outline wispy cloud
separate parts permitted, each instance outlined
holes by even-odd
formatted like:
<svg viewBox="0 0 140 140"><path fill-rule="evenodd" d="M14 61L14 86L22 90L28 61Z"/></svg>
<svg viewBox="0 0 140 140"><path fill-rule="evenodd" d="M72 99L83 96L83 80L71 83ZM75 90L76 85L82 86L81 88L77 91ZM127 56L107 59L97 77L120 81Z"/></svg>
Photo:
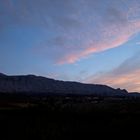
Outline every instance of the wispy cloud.
<svg viewBox="0 0 140 140"><path fill-rule="evenodd" d="M89 55L95 53L96 53L109 49L117 47L127 42L132 35L134 33L127 33L129 34L125 34L121 36L121 35L116 37L116 38L111 41L112 40L107 40L107 38L103 38L105 39L100 41L101 42L95 43L95 42L88 46L86 46L84 50L77 52L72 54L68 54L64 56L56 62L58 63L57 64L73 63L74 63L82 58L84 58Z"/></svg>
<svg viewBox="0 0 140 140"><path fill-rule="evenodd" d="M26 0L22 1L16 0L1 0L0 5L4 5L0 12L2 16L0 18L0 26L4 29L5 26L6 30L8 26L16 25L34 28L39 29L41 28L44 36L47 36L42 39L42 43L37 44L38 50L41 49L42 54L46 53L47 59L53 60L55 63L60 64L74 63L92 54L120 46L124 44L131 39L134 35L140 31L140 1L138 0L101 0L53 0ZM62 39L56 42L56 38ZM43 46L39 45L43 43Z"/></svg>
<svg viewBox="0 0 140 140"><path fill-rule="evenodd" d="M98 1L100 2L94 2L94 5L88 5L90 1L90 0L81 2L77 0L75 4L75 7L77 7L77 11L74 12L76 13L71 13L71 11L69 11L69 15L65 15L68 19L64 18L64 20L61 19L61 15L59 15L60 17L56 20L58 24L61 23L62 27L69 27L69 22L71 26L70 30L64 29L64 30L59 29L63 32L63 34L59 33L58 36L59 38L63 38L64 35L66 39L63 39L63 44L64 45L60 46L59 42L52 46L51 47L55 48L52 50L59 50L60 53L54 52L53 51L54 55L57 59L54 58L55 63L60 64L74 63L81 59L86 58L90 55L123 45L129 41L134 36L140 31L140 17L138 16L140 11L138 8L138 4L140 7L140 2L136 1L132 1L134 2L128 0L124 2L124 1L120 0L116 3L109 0L107 2L103 8L102 2L104 1L100 0ZM49 41L47 41L45 46L48 46ZM96 6L95 8L95 4L98 8L98 12ZM77 3L81 6L76 5ZM67 21L71 20L72 21L68 22ZM53 38L50 39L53 40ZM54 40L55 42L55 37Z"/></svg>
<svg viewBox="0 0 140 140"><path fill-rule="evenodd" d="M140 75L140 67L139 62L140 64L140 58L139 53L137 54L123 62L120 66L115 69L105 73L98 75L99 74L93 75L89 77L85 80L86 82L91 83L106 84L116 88L124 88L130 91L135 91L139 92L140 90L140 80L138 75Z"/></svg>
<svg viewBox="0 0 140 140"><path fill-rule="evenodd" d="M139 33L140 29L140 20L135 21L131 20L132 21L127 20L125 21L124 19L120 18L120 21L118 22L105 24L101 29L97 29L96 33L100 34L99 37L100 40L95 40L94 36L95 36L96 32L95 34L91 34L90 38L87 39L87 41L85 40L86 43L82 50L79 49L79 51L75 53L76 52L72 53L69 52L68 55L66 52L58 62L58 64L73 63L91 54L97 53L100 52L113 48L118 47L126 43L131 40L132 37ZM122 22L121 25L119 22Z"/></svg>

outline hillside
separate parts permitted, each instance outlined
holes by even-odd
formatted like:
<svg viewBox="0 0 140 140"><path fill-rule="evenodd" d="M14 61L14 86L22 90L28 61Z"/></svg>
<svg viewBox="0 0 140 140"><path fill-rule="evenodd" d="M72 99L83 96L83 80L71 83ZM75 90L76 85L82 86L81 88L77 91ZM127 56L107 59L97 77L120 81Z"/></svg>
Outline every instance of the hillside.
<svg viewBox="0 0 140 140"><path fill-rule="evenodd" d="M125 90L118 89L114 89L110 87L105 85L89 84L85 84L76 82L72 82L60 81L43 77L39 76L31 75L13 76L9 76L2 74L0 74L0 92L3 93L19 93L38 94L64 94L64 95L68 94L93 95L112 95L110 96L117 95L123 95L127 93L127 91Z"/></svg>

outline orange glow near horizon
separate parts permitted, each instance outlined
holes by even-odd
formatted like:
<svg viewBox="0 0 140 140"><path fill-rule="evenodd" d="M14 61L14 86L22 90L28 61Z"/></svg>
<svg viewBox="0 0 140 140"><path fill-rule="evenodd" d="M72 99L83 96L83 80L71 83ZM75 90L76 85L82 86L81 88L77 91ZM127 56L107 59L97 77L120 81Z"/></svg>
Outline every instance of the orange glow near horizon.
<svg viewBox="0 0 140 140"><path fill-rule="evenodd" d="M140 90L140 80L138 75L140 75L140 70L136 70L136 71L131 72L133 73L128 73L120 75L112 75L106 74L105 76L105 74L101 76L94 79L94 76L92 80L92 77L88 79L87 78L87 82L93 83L104 84L109 85L115 88L119 88L126 89L130 92L139 92Z"/></svg>

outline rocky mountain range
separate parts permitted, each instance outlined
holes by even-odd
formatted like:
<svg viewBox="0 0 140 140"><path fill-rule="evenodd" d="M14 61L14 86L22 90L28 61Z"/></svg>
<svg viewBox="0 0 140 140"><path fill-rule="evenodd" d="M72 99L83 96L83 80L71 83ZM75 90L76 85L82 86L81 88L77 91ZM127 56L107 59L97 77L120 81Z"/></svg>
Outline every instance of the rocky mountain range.
<svg viewBox="0 0 140 140"><path fill-rule="evenodd" d="M129 92L125 91L127 90L115 89L105 85L90 84L86 84L82 83L74 82L61 81L43 77L42 76L28 75L14 76L10 76L0 73L0 93L19 93L38 94L61 94L68 95L66 94L91 95L108 95L110 96L123 95Z"/></svg>

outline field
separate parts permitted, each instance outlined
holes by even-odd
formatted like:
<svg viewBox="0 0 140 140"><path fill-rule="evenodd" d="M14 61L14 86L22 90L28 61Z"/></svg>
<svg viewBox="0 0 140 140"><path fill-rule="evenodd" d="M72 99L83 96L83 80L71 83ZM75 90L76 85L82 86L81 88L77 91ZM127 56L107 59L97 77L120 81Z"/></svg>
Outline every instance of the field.
<svg viewBox="0 0 140 140"><path fill-rule="evenodd" d="M36 96L32 97L12 95L8 96L1 96L0 101L0 123L1 133L0 137L4 137L6 139L20 139L20 140L24 139L28 140L29 139L37 139L41 140L52 139L58 139L62 137L73 137L76 135L82 136L83 135L90 135L94 136L98 133L109 133L113 132L117 133L126 131L131 132L138 129L136 128L140 126L140 100L125 99L117 98L118 99L113 98L109 98L86 96L54 96L40 97Z"/></svg>

